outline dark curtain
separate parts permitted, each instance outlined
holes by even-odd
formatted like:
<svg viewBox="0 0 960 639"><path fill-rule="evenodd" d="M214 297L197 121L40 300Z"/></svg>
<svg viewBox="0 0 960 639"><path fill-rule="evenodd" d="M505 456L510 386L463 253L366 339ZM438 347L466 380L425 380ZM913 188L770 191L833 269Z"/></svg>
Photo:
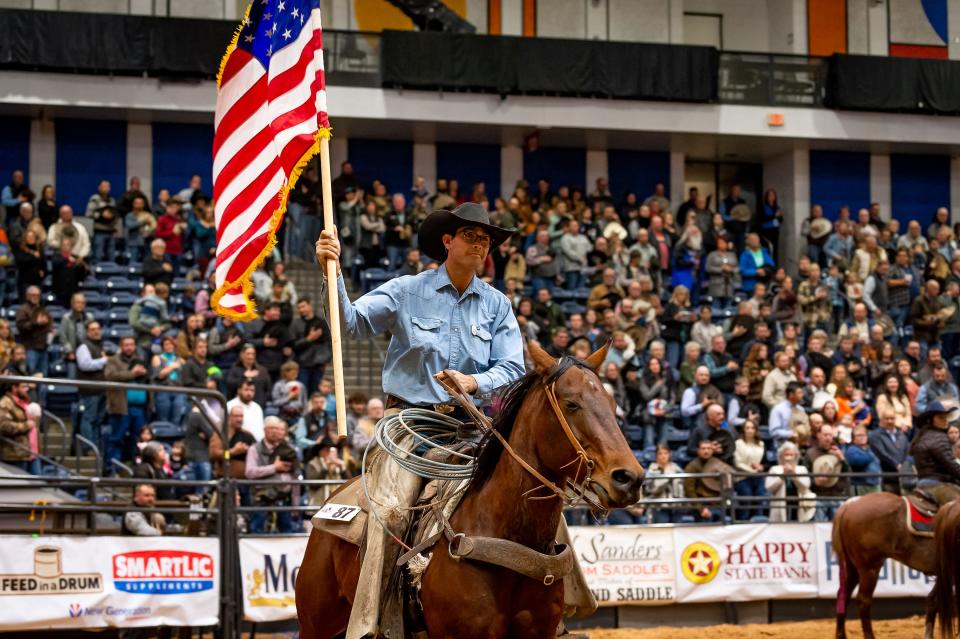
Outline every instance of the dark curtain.
<svg viewBox="0 0 960 639"><path fill-rule="evenodd" d="M953 115L960 113L960 62L940 60L843 55L836 54L830 58L825 104L831 108L842 109Z"/></svg>
<svg viewBox="0 0 960 639"><path fill-rule="evenodd" d="M159 76L214 78L235 26L231 21L166 18L105 14L18 10L0 10L0 63L6 68L22 68L54 71L103 72L122 74L139 74L146 72Z"/></svg>
<svg viewBox="0 0 960 639"><path fill-rule="evenodd" d="M705 102L717 99L718 53L714 48L570 40L384 31L382 47L384 87L420 89L472 90L501 94L538 94Z"/></svg>

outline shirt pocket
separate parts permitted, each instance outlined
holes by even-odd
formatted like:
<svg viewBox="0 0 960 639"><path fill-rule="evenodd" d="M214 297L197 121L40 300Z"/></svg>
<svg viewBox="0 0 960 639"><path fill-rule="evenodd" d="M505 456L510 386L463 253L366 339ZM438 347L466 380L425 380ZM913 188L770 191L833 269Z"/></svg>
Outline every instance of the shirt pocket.
<svg viewBox="0 0 960 639"><path fill-rule="evenodd" d="M472 358L479 363L487 364L489 361L492 342L492 334L486 329L480 326L473 326L471 329L472 338L470 341L470 350Z"/></svg>
<svg viewBox="0 0 960 639"><path fill-rule="evenodd" d="M439 349L439 344L441 337L441 331L444 321L438 318L420 317L411 317L411 329L409 337L410 345L411 349L426 351L434 351Z"/></svg>

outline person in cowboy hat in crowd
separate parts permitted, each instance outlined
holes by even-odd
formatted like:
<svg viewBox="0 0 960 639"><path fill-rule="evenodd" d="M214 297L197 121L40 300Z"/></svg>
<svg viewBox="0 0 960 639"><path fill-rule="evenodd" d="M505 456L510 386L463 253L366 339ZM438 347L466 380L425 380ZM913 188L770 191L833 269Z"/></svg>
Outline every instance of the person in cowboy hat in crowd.
<svg viewBox="0 0 960 639"><path fill-rule="evenodd" d="M383 379L387 412L413 407L435 408L465 420L465 411L458 407L451 411L449 396L433 376L447 369L465 391L479 398L525 374L521 332L507 297L475 276L491 251L510 238L514 230L491 225L487 209L475 203L465 203L452 210L435 210L420 224L417 246L429 257L441 263L440 267L414 275L394 278L351 303L340 270L340 244L335 231L324 229L316 245L316 254L325 274L328 260L335 260L341 311L347 332L355 338L368 338L388 332L392 335L384 364ZM367 531L364 562L369 566L383 566L382 570L365 569L354 599L354 610L368 611L351 619L348 636L376 635L392 569L402 548L390 540L391 532L373 524ZM372 502L395 506L393 517L383 508L386 523L397 536L404 537L407 522L400 509L414 504L420 492L420 478L401 469L388 455L375 455L370 494ZM580 607L595 605L593 601L568 604Z"/></svg>
<svg viewBox="0 0 960 639"><path fill-rule="evenodd" d="M954 454L954 448L947 434L951 414L956 412L956 408L948 408L944 402L938 400L930 403L918 419L919 430L910 448L918 478L917 487L941 505L960 496L960 462Z"/></svg>

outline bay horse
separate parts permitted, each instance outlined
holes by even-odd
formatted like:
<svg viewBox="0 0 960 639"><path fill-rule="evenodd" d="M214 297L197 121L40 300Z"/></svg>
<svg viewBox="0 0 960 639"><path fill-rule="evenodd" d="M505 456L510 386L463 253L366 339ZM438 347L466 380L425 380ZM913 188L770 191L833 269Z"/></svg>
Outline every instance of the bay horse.
<svg viewBox="0 0 960 639"><path fill-rule="evenodd" d="M955 500L940 508L935 517L935 540L938 559L936 588L942 639L954 639L956 635L958 614L960 614L960 500Z"/></svg>
<svg viewBox="0 0 960 639"><path fill-rule="evenodd" d="M504 438L487 436L481 446L471 481L448 523L458 533L509 540L546 554L554 547L563 504L559 498L543 499L542 478L560 487L568 481L587 483L574 460L584 450L593 464L588 489L602 508L623 507L638 502L643 472L617 424L614 399L605 391L597 372L607 356L607 345L582 361L571 358L553 359L535 343L528 344L535 369L507 387L492 427ZM564 611L563 579L538 581L493 564L451 558L447 540L441 537L422 576L420 595L427 634L430 639L503 639L507 637L553 639ZM311 534L296 584L296 601L302 639L331 639L346 630L361 568L358 547L315 528ZM377 525L372 517L367 525Z"/></svg>
<svg viewBox="0 0 960 639"><path fill-rule="evenodd" d="M847 607L854 589L859 585L858 596L859 614L865 639L874 639L871 616L872 603L880 572L886 559L891 558L927 575L936 574L936 546L932 537L917 536L910 531L906 522L907 508L902 497L891 493L873 493L851 499L839 507L833 522L832 543L839 565L839 585L836 612L836 639L846 639L845 620ZM934 623L937 614L936 589L932 588L927 598L924 639L933 639Z"/></svg>

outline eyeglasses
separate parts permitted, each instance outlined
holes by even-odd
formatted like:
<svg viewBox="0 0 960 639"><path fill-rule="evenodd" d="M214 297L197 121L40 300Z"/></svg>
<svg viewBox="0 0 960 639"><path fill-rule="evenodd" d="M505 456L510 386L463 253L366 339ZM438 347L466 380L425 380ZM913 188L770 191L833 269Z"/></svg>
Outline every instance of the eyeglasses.
<svg viewBox="0 0 960 639"><path fill-rule="evenodd" d="M466 242L473 244L480 244L484 246L490 246L491 242L490 236L481 234L470 230L464 230L459 232Z"/></svg>

